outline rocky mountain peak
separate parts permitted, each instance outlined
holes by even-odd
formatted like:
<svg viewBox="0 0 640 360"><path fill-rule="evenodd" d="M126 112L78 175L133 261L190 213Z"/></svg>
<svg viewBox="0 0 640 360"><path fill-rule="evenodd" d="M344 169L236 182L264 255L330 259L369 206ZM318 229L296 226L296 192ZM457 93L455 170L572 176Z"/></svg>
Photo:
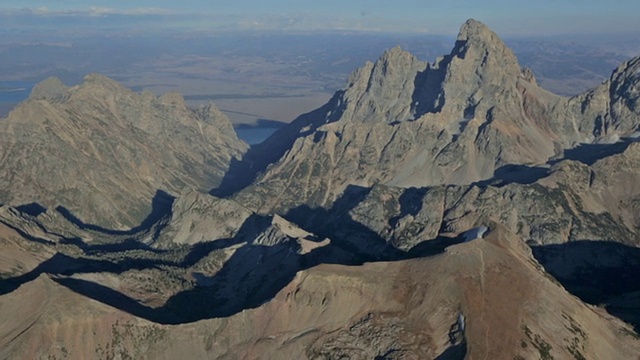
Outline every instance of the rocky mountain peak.
<svg viewBox="0 0 640 360"><path fill-rule="evenodd" d="M468 19L461 27L457 39L459 41L468 41L472 40L477 41L492 41L499 40L496 34L487 26L483 23L477 20L473 19Z"/></svg>
<svg viewBox="0 0 640 360"><path fill-rule="evenodd" d="M472 19L465 22L461 27L451 57L463 60L467 68L474 71L477 69L479 73L488 75L499 78L509 77L516 78L522 73L516 57L510 48L503 42L499 36L483 23Z"/></svg>
<svg viewBox="0 0 640 360"><path fill-rule="evenodd" d="M55 77L51 77L36 85L31 92L30 99L37 100L47 100L51 101L56 102L64 101L68 96L68 88L62 82L59 78Z"/></svg>
<svg viewBox="0 0 640 360"><path fill-rule="evenodd" d="M609 119L611 123L606 125L621 132L631 132L637 130L637 117L640 112L640 55L622 64L613 72L610 82L610 95L611 101Z"/></svg>
<svg viewBox="0 0 640 360"><path fill-rule="evenodd" d="M98 87L115 91L119 91L123 90L130 91L114 80L106 76L100 74L92 73L94 74L89 74L84 77L81 85L80 86L85 88L90 87Z"/></svg>
<svg viewBox="0 0 640 360"><path fill-rule="evenodd" d="M201 119L204 122L212 125L224 133L230 138L232 138L236 141L241 142L238 138L233 126L226 115L222 112L219 109L212 101L206 104L199 107L196 111L200 120Z"/></svg>
<svg viewBox="0 0 640 360"><path fill-rule="evenodd" d="M84 77L82 82L75 86L69 88L69 95L67 100L70 102L87 103L108 105L106 104L114 105L122 101L127 102L135 101L137 94L109 77L99 74L89 74Z"/></svg>
<svg viewBox="0 0 640 360"><path fill-rule="evenodd" d="M405 79L411 76L415 76L415 72L423 71L426 67L427 63L420 61L412 54L404 50L399 46L396 47L386 50L378 60L373 65L369 83L369 89L373 86L377 86L381 87L386 85L386 82L394 82L400 79Z"/></svg>
<svg viewBox="0 0 640 360"><path fill-rule="evenodd" d="M419 60L415 56L407 51L402 49L399 45L392 48L387 50L386 50L376 62L374 66L397 66L405 64L410 64Z"/></svg>
<svg viewBox="0 0 640 360"><path fill-rule="evenodd" d="M160 97L159 99L161 103L168 106L179 107L186 107L186 104L184 98L180 93L173 91L165 94Z"/></svg>
<svg viewBox="0 0 640 360"><path fill-rule="evenodd" d="M454 52L457 50L465 50L471 48L475 48L486 51L497 52L504 52L506 49L512 56L513 54L500 37L482 22L471 19L469 19L460 28L456 41L456 47L454 48Z"/></svg>
<svg viewBox="0 0 640 360"><path fill-rule="evenodd" d="M497 35L481 22L469 20L462 27L452 51L432 64L422 61L398 47L388 50L374 63L367 63L352 75L345 90L341 91L321 110L292 123L290 131L284 130L274 135L270 143L291 144L290 151L283 150L282 158L260 176L261 189L285 185L284 193L288 194L290 189L301 189L289 199L291 205L308 200L314 205L329 205L350 183L368 187L375 183L404 187L434 186L446 183L467 184L491 178L496 169L506 164L521 163L542 163L555 154L556 143L575 134L568 132L556 132L550 110L562 99L537 87L532 73L521 68L514 54ZM285 201L260 207L262 209L290 206ZM257 204L268 196L252 194L251 199ZM241 196L258 190L250 186ZM298 183L298 178L311 180Z"/></svg>
<svg viewBox="0 0 640 360"><path fill-rule="evenodd" d="M640 129L640 55L623 63L614 70L610 78L597 87L574 97L569 100L567 109L576 113L580 113L582 120L576 124L585 136L584 141L615 142L621 137L629 136Z"/></svg>

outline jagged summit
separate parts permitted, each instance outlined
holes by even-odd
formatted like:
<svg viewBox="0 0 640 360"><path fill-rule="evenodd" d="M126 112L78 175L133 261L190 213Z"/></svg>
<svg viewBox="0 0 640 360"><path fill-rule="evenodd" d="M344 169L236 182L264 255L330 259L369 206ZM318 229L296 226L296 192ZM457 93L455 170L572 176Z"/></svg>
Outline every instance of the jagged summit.
<svg viewBox="0 0 640 360"><path fill-rule="evenodd" d="M385 51L384 52L377 61L377 63L388 64L392 63L397 64L401 62L410 63L418 60L414 55L407 51L403 49L398 45Z"/></svg>
<svg viewBox="0 0 640 360"><path fill-rule="evenodd" d="M104 75L96 73L91 73L84 76L82 85L94 84L112 87L123 88L123 86L116 81Z"/></svg>
<svg viewBox="0 0 640 360"><path fill-rule="evenodd" d="M29 98L35 100L63 101L68 97L68 87L64 85L60 79L56 77L51 77L36 85L32 90Z"/></svg>
<svg viewBox="0 0 640 360"><path fill-rule="evenodd" d="M462 46L469 48L473 47L484 50L487 52L493 52L509 54L510 56L510 60L514 60L517 62L513 53L498 35L486 25L479 21L472 19L468 19L461 27L459 31L453 53Z"/></svg>
<svg viewBox="0 0 640 360"><path fill-rule="evenodd" d="M476 20L470 19L465 22L461 27L453 50L450 56L456 56L464 59L467 63L471 63L468 67L474 67L497 72L499 71L510 75L519 74L521 70L516 57L512 50L507 46L497 34L484 24Z"/></svg>
<svg viewBox="0 0 640 360"><path fill-rule="evenodd" d="M468 20L462 27L451 52L430 64L397 47L388 50L375 62L368 62L351 75L344 90L338 91L329 103L314 112L304 115L276 133L264 143L261 152L272 151L268 160L262 154L248 160L254 169L266 169L254 184L239 194L242 203L255 204L258 211L286 210L300 204L329 206L349 184L367 187L377 183L402 187L420 187L447 184L466 185L493 178L496 169L511 164L545 164L550 158L562 156L562 150L574 147L580 143L599 139L603 134L615 138L616 133L640 126L635 103L617 101L616 91L632 92L634 88L628 81L611 80L609 85L593 93L571 99L555 95L537 86L532 72L520 66L514 54L496 34L480 21ZM634 79L629 75L623 75L623 79ZM634 99L625 94L621 99ZM609 91L609 86L621 90Z"/></svg>
<svg viewBox="0 0 640 360"><path fill-rule="evenodd" d="M608 130L609 132L611 127L613 131L632 132L635 130L640 130L637 123L632 120L640 110L640 55L620 65L613 73L611 77L610 93L612 97L610 108L610 122Z"/></svg>
<svg viewBox="0 0 640 360"><path fill-rule="evenodd" d="M468 19L461 27L457 37L457 41L466 41L474 43L487 43L485 44L494 43L502 43L502 41L495 32L494 32L487 26L483 23L477 20L473 19Z"/></svg>
<svg viewBox="0 0 640 360"><path fill-rule="evenodd" d="M85 76L80 84L71 88L71 92L77 96L93 95L96 96L114 96L131 95L135 94L134 92L116 81L101 74L93 73Z"/></svg>

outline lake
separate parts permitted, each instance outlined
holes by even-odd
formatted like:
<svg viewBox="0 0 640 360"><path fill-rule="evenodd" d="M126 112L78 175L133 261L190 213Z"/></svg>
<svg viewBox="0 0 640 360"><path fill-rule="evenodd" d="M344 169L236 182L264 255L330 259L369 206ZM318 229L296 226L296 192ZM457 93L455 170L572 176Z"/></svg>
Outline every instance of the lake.
<svg viewBox="0 0 640 360"><path fill-rule="evenodd" d="M22 81L0 81L0 102L7 103L18 103L26 99L29 95L34 85L34 84Z"/></svg>
<svg viewBox="0 0 640 360"><path fill-rule="evenodd" d="M28 98L28 97L34 84L22 81L0 81L0 118L6 116L12 108L20 102Z"/></svg>

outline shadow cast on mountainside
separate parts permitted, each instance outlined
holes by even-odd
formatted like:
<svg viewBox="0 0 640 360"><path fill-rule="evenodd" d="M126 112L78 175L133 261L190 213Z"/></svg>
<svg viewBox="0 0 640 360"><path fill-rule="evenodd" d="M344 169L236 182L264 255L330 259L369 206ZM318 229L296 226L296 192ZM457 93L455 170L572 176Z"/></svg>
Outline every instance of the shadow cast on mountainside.
<svg viewBox="0 0 640 360"><path fill-rule="evenodd" d="M158 254L164 253L168 252L166 250L156 249L133 238L125 239L124 241L111 243L100 243L96 244L84 242L81 238L77 237L70 238L66 237L60 240L61 245L62 244L74 245L81 249L85 255L98 255L102 253L117 252L121 252L133 250L142 250Z"/></svg>
<svg viewBox="0 0 640 360"><path fill-rule="evenodd" d="M348 185L340 198L335 201L331 209L319 208L311 208L305 205L292 209L282 217L322 238L331 238L331 246L355 255L359 263L379 261L392 261L423 257L433 256L444 252L447 247L465 241L462 237L451 238L447 237L437 237L433 239L423 239L407 251L399 250L373 230L352 218L349 212L365 199L372 189L354 185ZM423 198L430 190L426 188L408 188L399 196L400 214L390 219L389 223L393 228L399 220L407 215L415 215L420 212L423 204Z"/></svg>
<svg viewBox="0 0 640 360"><path fill-rule="evenodd" d="M433 65L429 64L425 70L418 73L414 81L414 89L416 89L412 95L412 111L414 120L428 113L440 113L445 104L446 98L445 91L443 87L449 66L455 57L460 57L464 58L465 53L463 51L467 43L465 40L457 40L453 48L450 53L442 57L440 61ZM469 109L475 109L472 105ZM467 115L467 109L464 114Z"/></svg>
<svg viewBox="0 0 640 360"><path fill-rule="evenodd" d="M414 91L411 102L413 109L412 108L413 119L415 120L428 113L439 113L443 108L445 101L444 90L442 86L446 76L446 69L452 58L450 54L443 58L440 68L432 68L430 63L426 69L418 73L414 80Z"/></svg>
<svg viewBox="0 0 640 360"><path fill-rule="evenodd" d="M152 200L151 207L151 211L147 217L137 226L128 230L118 230L108 229L97 225L85 223L77 217L69 210L62 206L56 207L56 210L68 221L72 223L82 230L88 230L110 235L133 235L150 229L162 219L162 218L171 213L172 208L175 197L174 197L162 190L157 190ZM157 228L154 237L155 238L161 230L161 228Z"/></svg>
<svg viewBox="0 0 640 360"><path fill-rule="evenodd" d="M461 236L453 238L441 236L434 239L421 242L412 248L407 252L407 258L420 258L434 256L443 253L447 247L454 245L459 244L466 240Z"/></svg>
<svg viewBox="0 0 640 360"><path fill-rule="evenodd" d="M628 140L624 140L611 144L581 144L574 148L565 150L562 158L549 161L549 165L553 165L563 160L573 160L578 161L587 165L591 165L604 158L614 155L622 153L626 150L633 141Z"/></svg>
<svg viewBox="0 0 640 360"><path fill-rule="evenodd" d="M13 225L10 223L0 219L0 223L15 231L17 233L22 237L30 241L32 241L40 244L49 245L56 245L53 241L37 237L30 234L26 232L18 227Z"/></svg>
<svg viewBox="0 0 640 360"><path fill-rule="evenodd" d="M603 241L576 241L563 244L533 246L532 251L534 256L545 269L550 274L562 284L565 289L587 303L595 305L602 305L612 314L633 325L636 332L640 332L640 282L637 275L640 271L640 248L632 247L620 243Z"/></svg>
<svg viewBox="0 0 640 360"><path fill-rule="evenodd" d="M462 344L454 345L449 347L442 353L435 358L435 360L464 360L466 356L468 351L466 342L460 343Z"/></svg>
<svg viewBox="0 0 640 360"><path fill-rule="evenodd" d="M127 296L122 293L105 286L86 280L71 278L63 278L53 277L52 279L59 284L77 293L85 296L138 317L161 324L177 324L181 322L171 314L143 305L134 299Z"/></svg>
<svg viewBox="0 0 640 360"><path fill-rule="evenodd" d="M16 206L15 209L22 213L27 214L31 216L36 217L47 211L47 208L35 202L32 202L32 203Z"/></svg>
<svg viewBox="0 0 640 360"><path fill-rule="evenodd" d="M101 272L107 272L117 274L134 269L143 269L155 266L164 265L169 265L170 263L144 259L138 259L129 261L125 264L107 260L103 260L80 258L76 258L59 253L56 253L53 257L43 262L31 271L20 276L0 281L0 295L8 293L16 289L23 284L33 280L44 273L48 274L69 276L75 274Z"/></svg>
<svg viewBox="0 0 640 360"><path fill-rule="evenodd" d="M210 194L219 197L228 197L249 186L267 167L280 159L293 145L298 138L309 135L319 127L325 124L339 120L346 107L343 97L345 91L337 91L329 101L321 107L308 113L301 115L288 125L281 127L265 140L259 144L250 147L242 159L232 159L229 168L218 187L211 190Z"/></svg>
<svg viewBox="0 0 640 360"><path fill-rule="evenodd" d="M331 209L319 208L313 208L303 205L290 210L282 217L321 237L331 239L334 246L356 255L361 262L386 259L397 259L403 257L405 253L388 244L382 237L366 226L352 219L348 212L365 199L372 189L354 185L348 185L340 198L335 201Z"/></svg>
<svg viewBox="0 0 640 360"><path fill-rule="evenodd" d="M423 204L422 200L428 191L428 188L407 188L402 194L399 199L400 207L400 214L390 219L389 222L391 226L396 226L398 222L407 215L415 216L422 210Z"/></svg>
<svg viewBox="0 0 640 360"><path fill-rule="evenodd" d="M321 238L305 239L316 243L330 233L333 242L305 253L295 239L285 239L278 243L267 246L255 241L262 241L260 235L269 233L272 222L269 217L254 214L245 221L235 237L196 244L191 247L185 256L185 248L155 252L138 243L132 242L121 248L121 252L110 252L109 260L86 258L79 258L58 254L46 261L29 273L13 278L0 281L0 294L5 294L44 273L52 275L54 280L73 291L131 314L154 322L166 324L178 324L213 318L226 317L261 305L272 299L293 280L298 272L321 264L360 265L369 261L393 261L442 253L447 246L460 242L460 239L438 239L426 241L407 253L396 249L367 227L351 219L348 212L367 196L370 189L354 186L349 188L330 210L302 207L290 212L289 217L304 220L316 219L318 225L308 222ZM162 307L151 308L124 294L108 287L86 280L70 277L77 274L104 272L118 274L132 270L157 269L168 272L171 268L188 269L211 254L215 251L235 247L220 269L211 276L190 269L196 284L171 296ZM96 246L93 251L113 249ZM417 211L412 208L405 211Z"/></svg>
<svg viewBox="0 0 640 360"><path fill-rule="evenodd" d="M42 274L69 276L77 274L105 272L115 274L119 274L132 270L144 270L164 266L184 268L192 266L213 251L228 247L238 243L237 239L233 238L199 243L192 246L186 254L182 255L179 248L173 253L169 250L150 249L144 244L133 241L128 242L127 246L117 250L119 244L89 245L89 251L85 251L85 254L92 255L102 252L121 256L114 256L106 260L92 258L76 257L69 256L61 253L57 253L49 259L43 262L32 270L22 275L11 278L0 280L0 296L11 292L23 284L33 280ZM138 250L129 253L132 250Z"/></svg>
<svg viewBox="0 0 640 360"><path fill-rule="evenodd" d="M521 165L507 164L495 170L492 178L476 182L472 184L482 187L490 186L499 187L514 183L517 184L532 184L549 175L550 169L545 167Z"/></svg>
<svg viewBox="0 0 640 360"><path fill-rule="evenodd" d="M272 247L254 246L247 244L237 250L218 273L212 277L207 277L200 274L194 277L204 284L172 295L163 306L156 308L147 307L132 298L108 287L86 280L70 278L53 278L60 284L79 294L106 304L138 317L161 324L184 324L206 319L225 317L259 306L272 298L293 279L298 270L307 268L315 264L308 256L295 254L280 246ZM278 261L261 262L262 259L269 258L281 260L284 255L290 257L289 263L297 266L284 270ZM251 283L254 287L245 286Z"/></svg>
<svg viewBox="0 0 640 360"><path fill-rule="evenodd" d="M483 187L488 186L492 186L499 187L513 183L526 185L535 183L550 174L551 169L543 166L530 166L522 164L507 164L495 170L493 177L489 179L479 181L472 184ZM611 144L582 144L572 149L565 150L562 157L548 161L549 166L554 165L564 160L571 160L578 161L587 165L592 165L599 160L617 154L623 153L634 140L623 140L623 141Z"/></svg>

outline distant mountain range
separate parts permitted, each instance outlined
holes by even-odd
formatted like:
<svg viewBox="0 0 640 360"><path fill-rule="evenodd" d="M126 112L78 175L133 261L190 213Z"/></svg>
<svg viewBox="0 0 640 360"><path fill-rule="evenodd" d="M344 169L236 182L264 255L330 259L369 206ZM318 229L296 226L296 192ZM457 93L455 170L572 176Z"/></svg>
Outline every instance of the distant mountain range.
<svg viewBox="0 0 640 360"><path fill-rule="evenodd" d="M521 67L512 51L486 25L471 19L463 24L451 52L428 64L396 46L354 72L327 104L281 127L263 143L250 147L237 137L229 121L212 103L192 111L175 92L158 98L146 91L138 95L104 76L88 75L81 85L69 88L53 77L43 82L0 125L0 319L0 358L86 358L427 359L637 359L640 352L640 283L635 279L640 266L640 56L621 64L601 86L570 98L553 94L539 87L531 70Z"/></svg>

